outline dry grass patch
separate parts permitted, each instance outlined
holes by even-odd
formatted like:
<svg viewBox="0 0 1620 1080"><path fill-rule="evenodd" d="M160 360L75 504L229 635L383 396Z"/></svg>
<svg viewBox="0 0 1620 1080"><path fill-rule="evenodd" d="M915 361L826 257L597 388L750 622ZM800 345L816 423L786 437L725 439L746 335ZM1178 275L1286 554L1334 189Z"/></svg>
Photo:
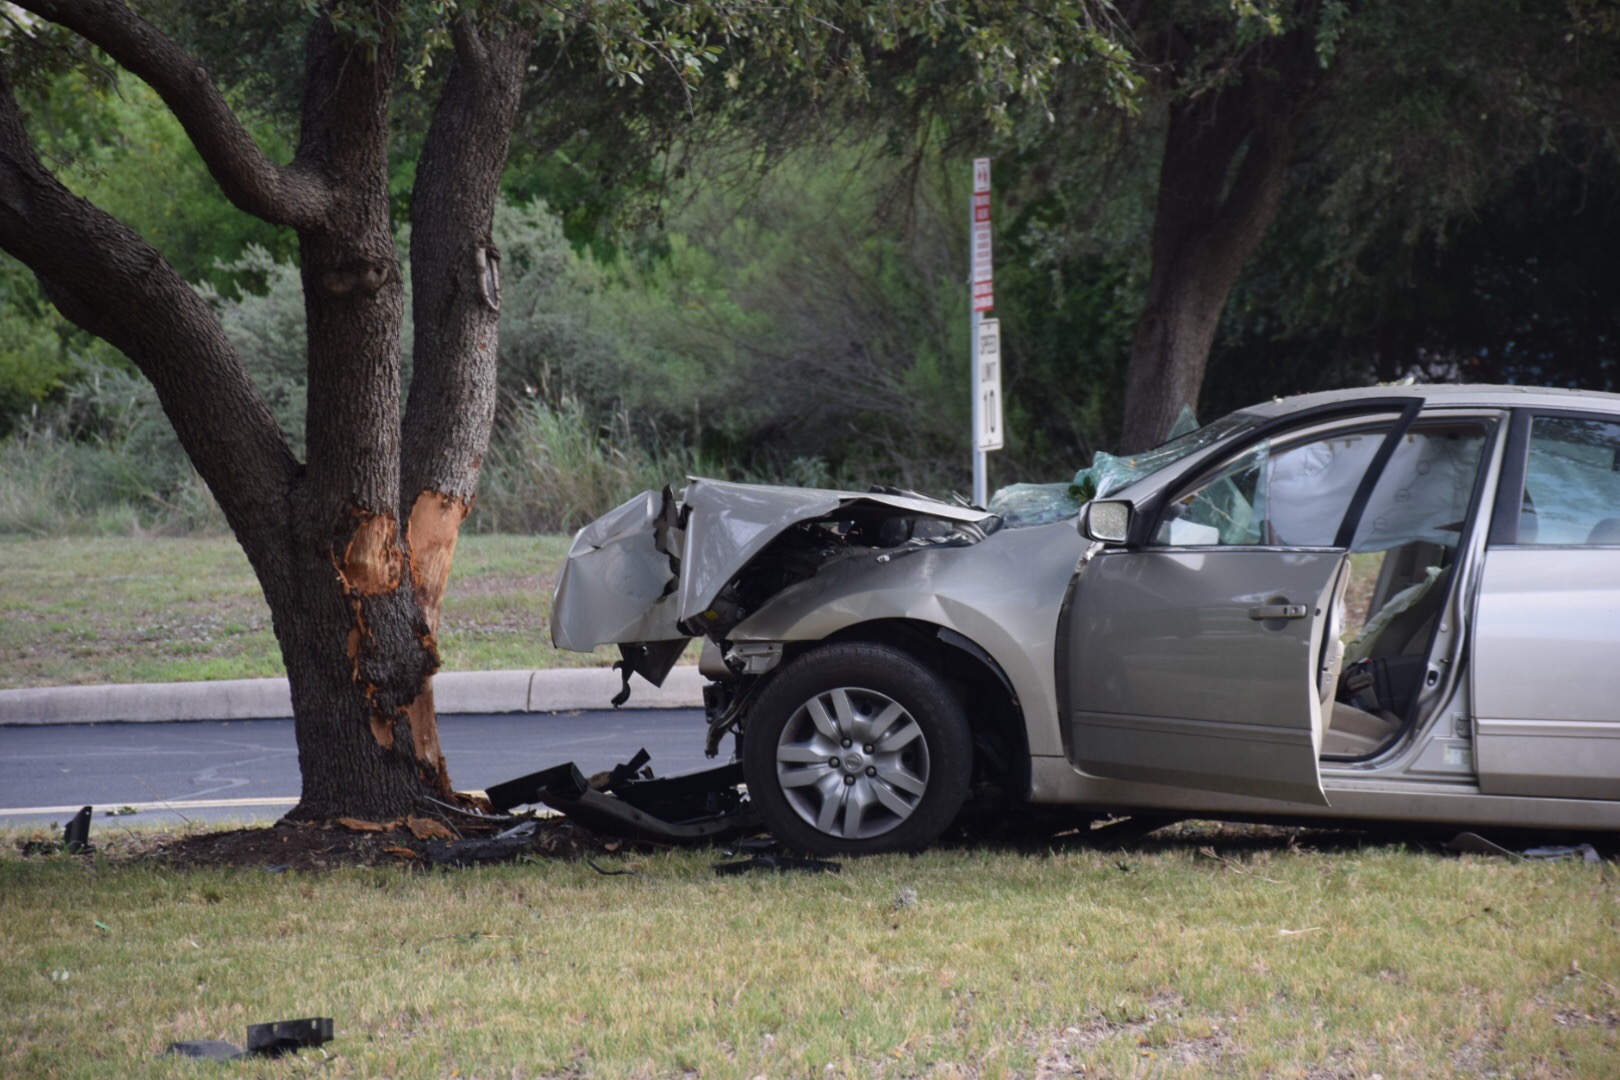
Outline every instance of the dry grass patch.
<svg viewBox="0 0 1620 1080"><path fill-rule="evenodd" d="M1358 1076L1613 1076L1620 1035L1609 1018L1620 1006L1620 911L1612 865L1518 863L1378 845L1327 850L1194 828L1118 852L1066 846L1032 854L981 847L844 862L842 874L716 878L713 851L664 852L616 859L641 875L604 877L582 862L549 860L446 874L373 867L315 875L173 868L98 860L0 858L7 917L0 929L0 1075L196 1076L195 1067L156 1056L174 1038L240 1038L247 1022L331 1014L339 1034L317 1071L323 1076ZM244 1067L245 1076L312 1068L317 1054L309 1062Z"/></svg>
<svg viewBox="0 0 1620 1080"><path fill-rule="evenodd" d="M0 538L0 676L0 688L104 683L182 681L276 676L284 673L266 606L244 555L233 539L215 537L140 537L40 539ZM583 654L557 651L550 644L549 612L556 578L569 542L567 536L462 536L444 607L440 639L446 671L601 665L611 661L607 653Z"/></svg>

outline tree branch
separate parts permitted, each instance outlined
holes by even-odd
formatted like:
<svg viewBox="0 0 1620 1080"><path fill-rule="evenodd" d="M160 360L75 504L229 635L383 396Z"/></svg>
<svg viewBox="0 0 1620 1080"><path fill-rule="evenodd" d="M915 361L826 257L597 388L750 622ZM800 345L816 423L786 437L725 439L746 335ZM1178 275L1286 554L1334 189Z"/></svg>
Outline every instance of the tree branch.
<svg viewBox="0 0 1620 1080"><path fill-rule="evenodd" d="M488 16L480 23L463 11L452 24L455 55L419 161L411 207L412 278L415 343L412 380L404 423L401 496L408 502L428 489L465 501L473 496L493 417L499 300L498 255L491 234L493 212L535 32Z"/></svg>
<svg viewBox="0 0 1620 1080"><path fill-rule="evenodd" d="M281 167L265 156L204 69L189 53L118 0L16 0L17 5L79 34L155 89L176 116L225 195L240 209L273 224L304 230L322 227L333 194L322 178L296 163Z"/></svg>
<svg viewBox="0 0 1620 1080"><path fill-rule="evenodd" d="M67 190L39 161L5 72L0 64L0 247L36 272L46 294L66 317L120 349L154 385L161 403L191 461L208 484L256 568L260 569L286 524L285 497L298 477L298 465L277 425L210 307L148 243L113 217Z"/></svg>

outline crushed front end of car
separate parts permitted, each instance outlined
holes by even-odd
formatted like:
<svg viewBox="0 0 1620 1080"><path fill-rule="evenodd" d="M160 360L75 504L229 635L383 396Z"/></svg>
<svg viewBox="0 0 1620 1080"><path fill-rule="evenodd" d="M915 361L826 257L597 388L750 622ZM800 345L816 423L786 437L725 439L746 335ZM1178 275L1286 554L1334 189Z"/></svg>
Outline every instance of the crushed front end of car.
<svg viewBox="0 0 1620 1080"><path fill-rule="evenodd" d="M659 686L692 638L708 638L707 668L718 662L734 674L760 674L769 660L746 648L727 647L726 632L784 590L848 559L896 559L918 550L976 544L1000 526L1000 519L985 511L889 489L866 492L778 487L693 479L678 497L669 489L644 492L580 530L572 544L556 589L551 632L555 646L580 652L617 644L627 688L634 673Z"/></svg>

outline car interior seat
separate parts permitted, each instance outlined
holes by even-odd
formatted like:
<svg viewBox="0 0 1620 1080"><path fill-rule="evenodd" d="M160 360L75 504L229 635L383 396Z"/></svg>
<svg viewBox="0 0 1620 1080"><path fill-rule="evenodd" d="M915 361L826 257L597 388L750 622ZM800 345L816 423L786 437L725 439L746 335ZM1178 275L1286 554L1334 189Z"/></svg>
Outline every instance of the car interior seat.
<svg viewBox="0 0 1620 1080"><path fill-rule="evenodd" d="M1323 704L1328 713L1321 753L1326 756L1355 758L1370 755L1389 743L1402 729L1426 668L1428 648L1448 592L1452 551L1438 544L1414 543L1387 556L1373 597L1377 607L1360 636L1348 646L1344 656L1350 661L1339 675L1333 701Z"/></svg>

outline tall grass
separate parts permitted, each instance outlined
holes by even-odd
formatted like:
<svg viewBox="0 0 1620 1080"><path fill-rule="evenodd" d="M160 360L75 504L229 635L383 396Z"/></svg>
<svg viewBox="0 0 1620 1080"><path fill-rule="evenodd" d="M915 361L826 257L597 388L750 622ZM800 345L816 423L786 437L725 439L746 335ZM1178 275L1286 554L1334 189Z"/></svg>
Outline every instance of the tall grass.
<svg viewBox="0 0 1620 1080"><path fill-rule="evenodd" d="M203 482L183 459L171 460L105 441L78 441L48 429L22 432L0 442L0 535L63 536L157 534L216 534L227 531L226 521Z"/></svg>
<svg viewBox="0 0 1620 1080"><path fill-rule="evenodd" d="M593 422L579 403L567 398L554 407L536 399L514 403L493 435L469 529L484 533L551 533L572 531L641 491L670 484L679 487L686 476L700 475L826 483L830 478L823 463L809 459L785 462L777 476L741 473L688 448L634 431L628 414L620 411L607 426ZM36 426L0 442L0 535L67 536L218 533L226 531L224 518L207 489L175 445L155 448L146 438L108 437L77 438L54 427Z"/></svg>
<svg viewBox="0 0 1620 1080"><path fill-rule="evenodd" d="M634 433L629 415L619 411L608 425L593 424L578 401L566 398L554 407L537 398L517 402L494 433L482 472L478 500L468 527L480 532L547 533L571 531L644 490L679 484L687 475L723 473L722 465L687 447Z"/></svg>

